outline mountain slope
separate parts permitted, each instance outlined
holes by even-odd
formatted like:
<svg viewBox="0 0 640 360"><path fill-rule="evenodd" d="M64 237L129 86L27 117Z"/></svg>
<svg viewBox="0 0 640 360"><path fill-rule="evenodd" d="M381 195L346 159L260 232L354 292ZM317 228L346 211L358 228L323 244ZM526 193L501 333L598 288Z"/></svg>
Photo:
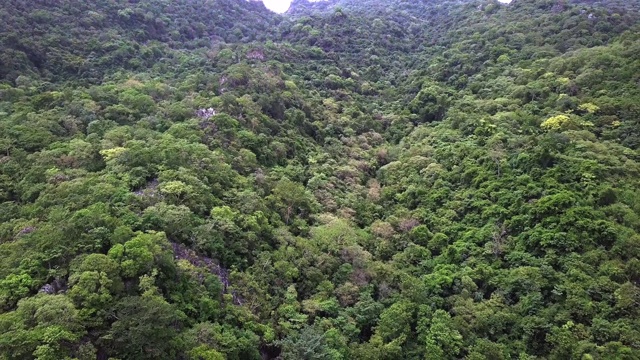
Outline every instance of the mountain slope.
<svg viewBox="0 0 640 360"><path fill-rule="evenodd" d="M83 3L66 1L58 2L39 1L33 2L11 0L2 5L3 23L0 28L0 44L3 48L3 72L0 77L13 80L19 75L34 73L46 78L53 77L58 80L65 78L80 78L85 81L94 79L105 71L119 66L142 71L160 60L166 46L177 49L186 48L190 49L206 47L222 42L244 42L267 39L275 18L260 2L227 0L171 1L95 1Z"/></svg>
<svg viewBox="0 0 640 360"><path fill-rule="evenodd" d="M288 16L274 15L254 1L98 1L89 3L67 0L53 3L9 1L1 5L0 118L0 359L603 359L640 358L637 305L640 301L640 123L639 5L630 2L518 0L507 6L494 1L334 1L326 3L294 2Z"/></svg>

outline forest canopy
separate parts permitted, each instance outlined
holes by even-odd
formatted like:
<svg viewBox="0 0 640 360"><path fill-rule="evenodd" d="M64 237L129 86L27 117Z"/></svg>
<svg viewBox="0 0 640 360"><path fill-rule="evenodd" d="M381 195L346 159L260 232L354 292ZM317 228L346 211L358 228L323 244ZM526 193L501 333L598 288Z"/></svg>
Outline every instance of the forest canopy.
<svg viewBox="0 0 640 360"><path fill-rule="evenodd" d="M515 0L507 5L495 0L333 0L325 2L294 1L288 14L273 14L259 1L232 0L48 1L5 0L0 7L0 359L183 359L187 360L508 359L640 359L640 3L620 0Z"/></svg>

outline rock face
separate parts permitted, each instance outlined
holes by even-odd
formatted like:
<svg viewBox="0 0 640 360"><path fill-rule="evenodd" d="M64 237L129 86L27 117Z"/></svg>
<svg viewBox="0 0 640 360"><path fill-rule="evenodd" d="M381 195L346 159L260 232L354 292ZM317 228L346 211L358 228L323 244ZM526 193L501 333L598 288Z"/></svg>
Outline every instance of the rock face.
<svg viewBox="0 0 640 360"><path fill-rule="evenodd" d="M217 261L208 257L197 254L194 250L190 249L182 244L172 242L172 246L176 260L186 260L194 266L206 269L208 272L217 276L223 286L223 293L228 294L230 285L229 278L229 270L220 266ZM234 304L238 305L242 305L243 301L237 294L235 291L231 291L231 296L232 294Z"/></svg>
<svg viewBox="0 0 640 360"><path fill-rule="evenodd" d="M266 57L264 53L261 49L254 49L250 51L249 51L246 56L248 60L256 60L263 61L267 58Z"/></svg>
<svg viewBox="0 0 640 360"><path fill-rule="evenodd" d="M198 109L196 112L196 116L197 116L202 119L207 120L216 115L216 111L212 108L208 108L204 109Z"/></svg>
<svg viewBox="0 0 640 360"><path fill-rule="evenodd" d="M60 279L61 278L57 278L52 281L48 283L41 287L39 291L40 293L44 293L49 295L53 295L57 294L64 293L66 292L68 288L67 285L66 280Z"/></svg>

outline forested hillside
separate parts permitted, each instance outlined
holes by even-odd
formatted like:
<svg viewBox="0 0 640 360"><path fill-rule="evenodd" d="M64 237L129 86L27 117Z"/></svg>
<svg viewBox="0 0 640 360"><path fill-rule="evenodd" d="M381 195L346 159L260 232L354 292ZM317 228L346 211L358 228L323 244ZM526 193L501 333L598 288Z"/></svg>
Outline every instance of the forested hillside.
<svg viewBox="0 0 640 360"><path fill-rule="evenodd" d="M508 5L492 0L335 0L317 3L295 0L287 15L271 14L260 2L241 0L4 0L0 8L0 359L368 360L640 359L640 3L635 1L515 0Z"/></svg>

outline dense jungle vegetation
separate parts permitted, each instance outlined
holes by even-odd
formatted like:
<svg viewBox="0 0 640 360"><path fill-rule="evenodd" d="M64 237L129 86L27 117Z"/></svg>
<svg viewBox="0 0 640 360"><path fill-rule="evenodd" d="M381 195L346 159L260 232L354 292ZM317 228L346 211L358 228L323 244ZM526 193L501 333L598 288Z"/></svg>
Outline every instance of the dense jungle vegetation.
<svg viewBox="0 0 640 360"><path fill-rule="evenodd" d="M492 0L334 0L322 4L296 0L287 15L271 14L260 2L240 0L2 0L0 8L0 359L365 360L640 359L640 2L617 0L515 0L508 5Z"/></svg>

